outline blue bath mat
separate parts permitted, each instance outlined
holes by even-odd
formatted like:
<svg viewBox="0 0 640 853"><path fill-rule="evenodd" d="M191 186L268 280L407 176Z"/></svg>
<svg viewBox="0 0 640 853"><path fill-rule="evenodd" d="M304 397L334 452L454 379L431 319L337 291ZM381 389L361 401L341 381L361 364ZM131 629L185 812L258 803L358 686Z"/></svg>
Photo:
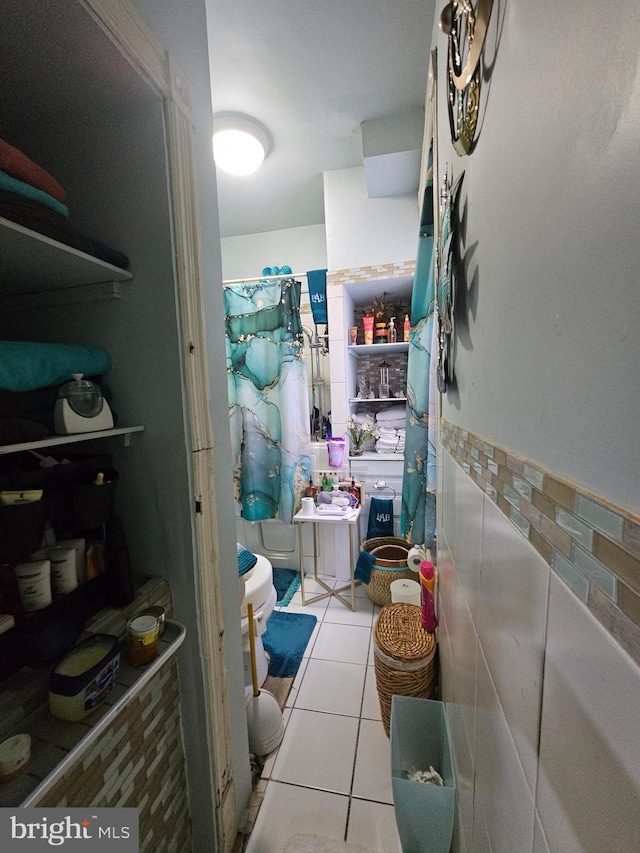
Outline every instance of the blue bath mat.
<svg viewBox="0 0 640 853"><path fill-rule="evenodd" d="M270 656L268 671L269 675L276 678L294 678L302 660L307 644L317 622L316 617L310 614L303 614L274 610L267 624L267 630L262 636L263 646Z"/></svg>
<svg viewBox="0 0 640 853"><path fill-rule="evenodd" d="M287 606L300 585L300 574L298 570L283 568L273 568L273 574L274 584L277 596L277 606Z"/></svg>

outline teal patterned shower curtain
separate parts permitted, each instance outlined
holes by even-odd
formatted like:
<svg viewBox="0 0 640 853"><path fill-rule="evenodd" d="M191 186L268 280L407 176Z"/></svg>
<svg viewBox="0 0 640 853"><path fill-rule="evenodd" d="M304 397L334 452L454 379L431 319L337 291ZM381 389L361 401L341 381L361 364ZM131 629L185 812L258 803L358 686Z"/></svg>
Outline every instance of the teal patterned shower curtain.
<svg viewBox="0 0 640 853"><path fill-rule="evenodd" d="M277 518L288 524L299 507L300 498L311 472L312 464L309 452L309 410L307 377L300 312L300 283L289 278L274 281L232 285L225 287L224 296L229 412L233 459L234 490L237 510L242 517L252 521Z"/></svg>
<svg viewBox="0 0 640 853"><path fill-rule="evenodd" d="M427 181L411 306L411 329L407 373L407 395L408 399L401 513L401 533L413 544L432 546L436 524L435 387L435 355L436 351L433 213L432 181Z"/></svg>

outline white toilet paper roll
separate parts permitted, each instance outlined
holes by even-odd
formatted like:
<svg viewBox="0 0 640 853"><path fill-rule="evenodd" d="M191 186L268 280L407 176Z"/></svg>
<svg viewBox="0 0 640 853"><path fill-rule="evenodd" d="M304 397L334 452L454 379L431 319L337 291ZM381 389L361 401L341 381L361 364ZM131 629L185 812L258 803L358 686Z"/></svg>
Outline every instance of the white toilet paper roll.
<svg viewBox="0 0 640 853"><path fill-rule="evenodd" d="M420 585L416 581L401 579L391 582L390 588L392 603L406 603L420 606L421 600Z"/></svg>
<svg viewBox="0 0 640 853"><path fill-rule="evenodd" d="M423 560L425 560L424 552L420 548L414 547L409 550L407 557L407 563L408 567L411 571L418 572L420 571L420 565Z"/></svg>

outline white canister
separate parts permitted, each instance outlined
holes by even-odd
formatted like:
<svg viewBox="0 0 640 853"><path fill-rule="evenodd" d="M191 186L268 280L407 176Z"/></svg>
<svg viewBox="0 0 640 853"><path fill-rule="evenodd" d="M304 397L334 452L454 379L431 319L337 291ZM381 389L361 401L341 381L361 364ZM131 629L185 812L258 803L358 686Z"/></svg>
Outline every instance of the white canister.
<svg viewBox="0 0 640 853"><path fill-rule="evenodd" d="M70 592L76 589L78 585L76 566L76 549L73 547L64 547L59 544L55 547L49 548L47 553L51 564L51 582L52 590L54 595L62 595Z"/></svg>
<svg viewBox="0 0 640 853"><path fill-rule="evenodd" d="M420 584L412 580L400 579L390 583L390 588L392 603L405 603L420 606L421 602L421 597Z"/></svg>
<svg viewBox="0 0 640 853"><path fill-rule="evenodd" d="M86 543L84 538L72 538L70 539L61 540L57 543L57 547L63 547L74 548L76 552L76 569L77 585L83 584L86 580Z"/></svg>
<svg viewBox="0 0 640 853"><path fill-rule="evenodd" d="M47 559L42 559L16 565L14 571L23 608L27 613L43 609L52 604L51 579L51 562Z"/></svg>

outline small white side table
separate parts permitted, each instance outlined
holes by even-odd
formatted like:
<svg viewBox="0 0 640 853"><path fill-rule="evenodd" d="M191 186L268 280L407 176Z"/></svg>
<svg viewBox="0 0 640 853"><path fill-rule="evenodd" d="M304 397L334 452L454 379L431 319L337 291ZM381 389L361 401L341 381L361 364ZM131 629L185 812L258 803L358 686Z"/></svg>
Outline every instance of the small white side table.
<svg viewBox="0 0 640 853"><path fill-rule="evenodd" d="M355 612L355 589L356 581L354 576L356 560L356 554L360 552L361 538L359 519L362 508L358 507L340 515L315 511L312 515L304 514L300 511L293 518L293 522L298 524L300 569L301 583L301 600L303 605L311 604L328 597L335 597L345 606ZM330 588L318 575L318 542L317 527L321 524L328 524L348 526L349 550L349 567L350 583L337 588ZM313 542L314 580L327 591L310 598L306 597L304 586L305 579L303 545L303 526L306 522L313 525ZM350 589L350 602L340 594Z"/></svg>

